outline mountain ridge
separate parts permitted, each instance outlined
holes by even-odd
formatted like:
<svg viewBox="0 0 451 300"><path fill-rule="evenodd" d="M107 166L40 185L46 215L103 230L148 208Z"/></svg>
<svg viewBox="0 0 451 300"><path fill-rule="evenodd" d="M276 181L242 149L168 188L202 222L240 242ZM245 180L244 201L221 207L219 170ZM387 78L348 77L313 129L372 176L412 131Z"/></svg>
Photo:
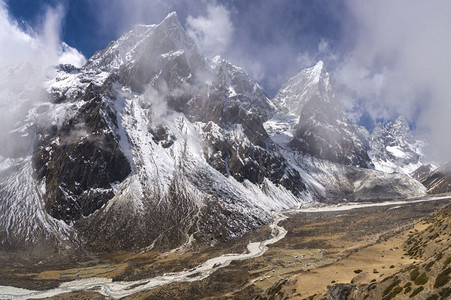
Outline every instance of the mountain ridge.
<svg viewBox="0 0 451 300"><path fill-rule="evenodd" d="M40 242L56 244L60 247L89 247L97 251L137 248L169 249L198 242L212 245L234 238L269 222L273 212L319 201L339 202L375 199L417 197L425 194L424 186L411 178L400 174L386 174L372 169L365 144L335 98L322 62L302 73L310 80L303 88L308 92L308 83L313 90L299 110L299 116L284 113L281 96L274 102L267 97L259 85L241 69L218 57L211 62L204 58L178 21L176 14L171 14L159 24L139 26L97 53L80 69L61 65L47 82L48 99L30 108L27 121L20 124L22 132L29 132L33 142L32 152L14 161L1 157L0 184L8 201L0 207L4 229L0 237L5 248L16 248ZM22 175L27 177L26 196L17 193ZM309 131L318 133L312 141L308 139ZM315 85L323 81L324 85L318 90ZM22 219L13 218L14 214L23 215ZM300 108L293 99L294 110ZM23 173L14 171L23 167ZM40 216L37 221L31 214ZM33 229L24 235L28 227Z"/></svg>

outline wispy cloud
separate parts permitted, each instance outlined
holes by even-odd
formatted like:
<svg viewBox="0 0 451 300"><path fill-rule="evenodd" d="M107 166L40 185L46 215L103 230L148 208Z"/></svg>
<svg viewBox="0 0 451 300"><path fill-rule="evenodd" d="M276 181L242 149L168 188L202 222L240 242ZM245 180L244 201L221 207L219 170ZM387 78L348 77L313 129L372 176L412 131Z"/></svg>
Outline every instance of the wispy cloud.
<svg viewBox="0 0 451 300"><path fill-rule="evenodd" d="M69 64L74 65L74 66L79 68L83 66L86 62L86 58L76 49L70 46L63 42L58 48L58 63L61 64Z"/></svg>
<svg viewBox="0 0 451 300"><path fill-rule="evenodd" d="M363 112L367 112L375 119L390 119L400 113L416 123L418 132L424 134L431 146L429 153L436 159L451 159L451 129L449 129L449 115L451 111L451 87L448 76L451 65L451 36L449 32L451 28L451 3L446 1L381 1L369 1L347 0L348 7L353 16L348 27L347 38L351 45L350 50L334 74L337 80L347 91L352 103Z"/></svg>
<svg viewBox="0 0 451 300"><path fill-rule="evenodd" d="M63 47L60 41L61 22L64 15L64 10L62 6L47 9L42 18L42 22L33 28L29 26L24 29L8 13L6 4L0 0L0 57L0 128L0 141L3 154L19 143L19 139L9 141L11 131L19 120L24 119L29 107L47 98L43 88L43 84L50 67L54 66L61 62L72 62L84 63L84 57L76 50L66 45ZM27 132L18 132L19 135L26 136Z"/></svg>
<svg viewBox="0 0 451 300"><path fill-rule="evenodd" d="M207 12L206 16L200 16L194 17L190 14L187 19L187 32L192 35L199 45L201 50L206 56L211 57L211 56L223 54L231 42L234 29L230 16L230 11L222 5L212 4L207 5Z"/></svg>

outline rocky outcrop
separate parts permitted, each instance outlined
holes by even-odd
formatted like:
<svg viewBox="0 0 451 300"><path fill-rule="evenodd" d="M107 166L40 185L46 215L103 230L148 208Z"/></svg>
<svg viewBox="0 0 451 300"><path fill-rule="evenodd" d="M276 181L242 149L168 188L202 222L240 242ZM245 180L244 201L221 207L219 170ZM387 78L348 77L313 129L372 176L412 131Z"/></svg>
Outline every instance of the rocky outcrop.
<svg viewBox="0 0 451 300"><path fill-rule="evenodd" d="M425 174L419 178L420 182L427 188L428 193L432 194L436 194L447 193L451 192L451 163L446 165L442 166L427 174Z"/></svg>
<svg viewBox="0 0 451 300"><path fill-rule="evenodd" d="M356 286L349 284L335 284L335 285L327 287L327 300L349 300L348 296L350 295L353 290L356 290Z"/></svg>
<svg viewBox="0 0 451 300"><path fill-rule="evenodd" d="M437 167L431 164L427 164L421 166L413 172L410 175L415 179L421 182L422 180L423 179L427 177L430 173L434 171Z"/></svg>
<svg viewBox="0 0 451 300"><path fill-rule="evenodd" d="M103 88L92 84L87 87L79 101L83 104L75 110L73 115L61 121L61 126L44 124L36 129L38 133L33 155L33 167L36 180L44 182L46 191L43 196L46 210L52 217L69 222L79 219L83 216L88 216L108 202L114 195L112 185L125 179L131 171L130 165L120 148L118 144L120 137L114 132L118 129L110 126L116 126L116 113L107 105L102 97Z"/></svg>
<svg viewBox="0 0 451 300"><path fill-rule="evenodd" d="M268 142L268 147L264 148L254 144L248 137L242 127L238 125L237 130L229 132L223 130L212 122L203 127L206 142L209 150L206 153L209 164L226 176L231 176L239 182L243 182L247 180L253 183L261 185L267 179L277 185L281 185L291 192L296 196L300 196L301 192L305 191L306 187L299 173L291 167L284 157L278 153L275 145Z"/></svg>

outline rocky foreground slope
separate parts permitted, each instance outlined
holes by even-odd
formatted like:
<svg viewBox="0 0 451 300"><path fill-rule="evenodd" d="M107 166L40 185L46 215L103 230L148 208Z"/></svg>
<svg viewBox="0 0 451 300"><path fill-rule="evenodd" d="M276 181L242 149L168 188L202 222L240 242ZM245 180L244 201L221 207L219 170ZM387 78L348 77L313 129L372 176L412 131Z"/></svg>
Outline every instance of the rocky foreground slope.
<svg viewBox="0 0 451 300"><path fill-rule="evenodd" d="M409 299L413 298L418 299L449 299L451 296L451 252L450 247L451 225L451 221L449 217L451 213L451 204L436 213L426 220L428 226L424 231L411 233L403 245L406 257L410 257L418 261L391 276L385 277L380 280L368 285L354 286L356 285L341 285L329 287L328 297L336 296L342 297L342 299Z"/></svg>
<svg viewBox="0 0 451 300"><path fill-rule="evenodd" d="M180 24L175 13L170 13L159 25L139 25L103 50L94 54L82 69L62 64L47 79L43 96L26 107L26 114L9 133L15 147L0 147L0 247L5 250L40 245L58 249L88 246L97 251L144 247L166 249L198 242L211 245L243 234L270 221L273 211L298 206L307 202L404 198L422 196L427 191L419 182L401 173L388 174L374 169L368 142L355 125L346 117L333 93L328 74L321 62L290 79L274 100L269 99L258 84L240 68L219 57L209 59L202 56L194 42ZM21 98L32 90L19 91ZM398 164L411 163L396 159ZM13 98L15 90L6 95Z"/></svg>
<svg viewBox="0 0 451 300"><path fill-rule="evenodd" d="M397 229L388 227L386 232L378 236L377 240L361 248L356 247L361 236L354 236L354 243L348 254L336 261L322 265L317 261L312 265L319 265L308 270L302 270L278 280L256 299L340 299L344 300L371 299L448 299L451 295L451 252L450 248L451 222L449 216L451 212L451 205L447 204L423 220L417 221L412 225L405 224ZM409 211L404 220L414 215L415 211L410 208L404 207L399 215ZM333 256L334 248L327 244L331 252L323 251L323 256ZM390 215L399 208L391 207L385 214ZM367 237L377 229L372 228L366 231ZM337 237L331 236L327 230L326 235L332 240ZM313 243L310 239L305 239L305 243ZM339 239L347 240L340 235ZM362 223L369 222L362 219ZM335 246L340 245L332 241Z"/></svg>

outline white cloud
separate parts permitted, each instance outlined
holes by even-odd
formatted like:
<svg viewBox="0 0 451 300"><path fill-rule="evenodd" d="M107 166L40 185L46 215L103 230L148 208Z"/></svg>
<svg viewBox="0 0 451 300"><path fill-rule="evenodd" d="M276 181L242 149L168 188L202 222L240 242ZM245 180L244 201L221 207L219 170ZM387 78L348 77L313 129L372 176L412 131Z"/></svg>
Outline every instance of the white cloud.
<svg viewBox="0 0 451 300"><path fill-rule="evenodd" d="M363 103L365 109L375 118L393 118L397 113L417 122L418 131L426 132L436 159L451 159L451 131L449 127L449 116L451 112L451 86L449 82L449 71L451 67L451 17L451 1L428 1L412 0L394 1L386 0L370 1L348 0L348 6L354 17L347 33L348 39L353 47L334 74L337 81L347 87L348 95L351 95L355 102Z"/></svg>
<svg viewBox="0 0 451 300"><path fill-rule="evenodd" d="M297 55L296 60L297 64L298 64L300 69L302 69L313 66L317 62L313 56L308 52L302 52Z"/></svg>
<svg viewBox="0 0 451 300"><path fill-rule="evenodd" d="M239 64L239 66L243 65L245 69L245 73L246 71L254 80L259 81L263 80L265 76L264 69L264 68L261 62L251 59L243 59L241 64Z"/></svg>
<svg viewBox="0 0 451 300"><path fill-rule="evenodd" d="M31 35L31 34L20 29L16 21L11 19L7 11L6 6L3 2L0 2L0 43L3 47L0 47L0 66L14 65L26 62L32 62L36 56L40 57L43 50L42 48L44 44L40 42L37 38ZM51 57L53 53L49 53Z"/></svg>
<svg viewBox="0 0 451 300"><path fill-rule="evenodd" d="M18 143L17 139L11 139L9 132L15 128L17 122L24 119L30 107L35 104L48 100L43 85L49 70L60 61L80 63L84 61L82 55L73 48L62 46L60 39L61 22L64 14L61 5L54 8L48 8L46 12L42 17L42 22L34 28L28 27L24 29L10 16L4 2L0 0L0 120L0 155L11 153Z"/></svg>
<svg viewBox="0 0 451 300"><path fill-rule="evenodd" d="M67 45L67 44L63 42L58 52L58 63L61 64L71 64L79 68L83 66L86 62L86 58L76 49Z"/></svg>
<svg viewBox="0 0 451 300"><path fill-rule="evenodd" d="M329 42L325 39L321 39L319 43L318 44L318 51L321 53L329 53L331 51Z"/></svg>
<svg viewBox="0 0 451 300"><path fill-rule="evenodd" d="M310 51L299 52L296 57L296 62L299 70L310 67L314 66L317 62L321 60L325 62L327 66L330 63L334 63L338 60L338 56L336 54L333 50L330 44L330 40L321 38L317 45L317 51L313 53Z"/></svg>
<svg viewBox="0 0 451 300"><path fill-rule="evenodd" d="M24 29L19 26L16 20L11 18L3 1L0 1L0 43L3 47L0 47L0 67L16 66L17 65L27 63L44 69L56 65L61 61L67 63L73 62L77 64L82 63L85 59L83 55L75 49L60 41L61 24L64 14L62 6L58 6L54 8L48 8L42 19L43 21L34 28L28 27Z"/></svg>
<svg viewBox="0 0 451 300"><path fill-rule="evenodd" d="M187 19L187 32L196 40L202 51L206 56L210 57L224 53L232 39L234 28L230 17L230 13L223 5L213 5L209 4L207 7L207 16L202 16L194 17L190 15Z"/></svg>

